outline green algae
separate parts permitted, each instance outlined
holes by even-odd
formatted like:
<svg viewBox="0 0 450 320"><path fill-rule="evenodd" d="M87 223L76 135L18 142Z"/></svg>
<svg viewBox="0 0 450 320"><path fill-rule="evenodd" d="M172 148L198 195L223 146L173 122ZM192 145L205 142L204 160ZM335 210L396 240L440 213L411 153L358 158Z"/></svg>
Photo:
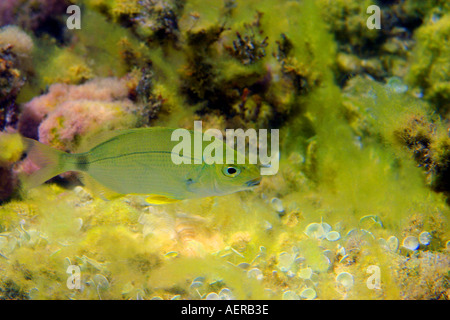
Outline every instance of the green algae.
<svg viewBox="0 0 450 320"><path fill-rule="evenodd" d="M450 28L450 14L448 12L434 19L430 17L428 21L418 29L415 35L417 44L413 52L411 66L407 78L412 85L418 86L428 100L435 104L438 111L444 114L448 111L450 98L448 94L449 90L449 74L450 62L449 60L450 50L447 39Z"/></svg>
<svg viewBox="0 0 450 320"><path fill-rule="evenodd" d="M377 80L353 76L340 87L343 43L352 48L347 54L356 59L355 53L380 41L384 36L365 28L367 2L287 1L274 5L274 1L210 1L207 6L199 1L149 1L147 9L130 0L83 0L83 29L74 32L71 45L59 45L39 38L34 56L37 74L24 90L22 100L36 96L45 85L60 83L81 84L94 77L129 77L130 97L136 106L136 125L191 126L194 119L202 119L208 127L280 128L280 171L276 176L266 177L256 192L182 202L161 207L146 207L141 198L131 197L108 201L96 198L80 186L48 184L14 198L0 207L0 294L2 298L17 299L205 299L211 293L219 294L223 289L236 299L281 299L288 296L301 297L304 290L315 290L318 299L448 299L448 254L444 247L449 238L448 178L449 140L445 119L436 116L438 110L444 118L447 109L446 64L446 13L433 22L427 18L446 4L439 1L425 4L406 0L407 16L427 17L415 33L417 43L407 63L410 67L406 84L424 91L423 97L408 87L397 92L376 65ZM433 241L415 252L385 248L381 240L418 235L430 231ZM328 225L340 238L310 237L304 230L312 223ZM69 289L66 284L70 264L81 268L81 289ZM367 283L374 265L379 268L381 289L371 289ZM162 31L161 17L176 19L178 27ZM352 275L353 285L343 286L336 278L342 273ZM274 210L269 199L278 198L284 210ZM434 283L435 291L416 283ZM312 270L307 278L301 270ZM56 132L65 125L59 121ZM99 129L92 125L89 134Z"/></svg>

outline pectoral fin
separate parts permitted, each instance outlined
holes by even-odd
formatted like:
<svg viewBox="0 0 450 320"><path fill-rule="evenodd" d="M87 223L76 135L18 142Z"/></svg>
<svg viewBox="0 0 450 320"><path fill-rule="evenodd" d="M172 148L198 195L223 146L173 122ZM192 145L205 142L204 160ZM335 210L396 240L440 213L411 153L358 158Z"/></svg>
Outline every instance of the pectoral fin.
<svg viewBox="0 0 450 320"><path fill-rule="evenodd" d="M177 202L177 201L181 201L180 200L167 197L168 196L158 195L154 194L156 195L151 195L146 198L146 202L153 205L159 205Z"/></svg>

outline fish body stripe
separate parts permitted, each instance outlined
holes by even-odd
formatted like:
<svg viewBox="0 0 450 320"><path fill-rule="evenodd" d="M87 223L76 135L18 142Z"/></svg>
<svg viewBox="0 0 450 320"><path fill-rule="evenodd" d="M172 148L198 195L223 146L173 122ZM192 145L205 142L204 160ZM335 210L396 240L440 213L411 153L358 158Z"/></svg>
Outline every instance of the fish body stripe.
<svg viewBox="0 0 450 320"><path fill-rule="evenodd" d="M160 153L167 154L177 154L171 151L136 151L138 152L134 152L118 155L100 158L89 161L86 156L82 155L80 155L78 159L76 164L77 168L82 168L82 167L86 168L85 171L92 163L108 160L116 159L124 157L136 155L151 154L156 154ZM195 157L181 156L190 160L195 160ZM79 169L82 171L84 170Z"/></svg>

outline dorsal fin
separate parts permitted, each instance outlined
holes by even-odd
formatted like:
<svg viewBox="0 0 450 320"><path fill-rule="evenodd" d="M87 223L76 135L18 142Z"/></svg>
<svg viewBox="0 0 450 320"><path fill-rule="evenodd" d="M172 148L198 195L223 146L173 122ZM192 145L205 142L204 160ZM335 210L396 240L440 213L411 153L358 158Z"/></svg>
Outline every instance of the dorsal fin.
<svg viewBox="0 0 450 320"><path fill-rule="evenodd" d="M141 127L143 128L122 129L103 131L99 131L92 133L88 135L82 139L79 146L75 151L77 153L81 153L89 151L96 146L106 141L123 134L127 134L138 131L149 129L155 130L167 129L162 127Z"/></svg>
<svg viewBox="0 0 450 320"><path fill-rule="evenodd" d="M76 153L81 153L90 151L92 148L106 141L122 134L130 131L131 130L123 129L119 129L121 130L100 131L96 133L91 134L82 139L79 146L76 151Z"/></svg>

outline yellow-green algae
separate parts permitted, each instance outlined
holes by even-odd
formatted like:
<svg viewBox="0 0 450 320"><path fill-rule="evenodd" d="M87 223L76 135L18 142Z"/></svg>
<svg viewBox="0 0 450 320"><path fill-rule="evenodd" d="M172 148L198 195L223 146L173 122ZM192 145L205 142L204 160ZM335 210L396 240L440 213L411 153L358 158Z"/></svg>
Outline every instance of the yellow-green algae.
<svg viewBox="0 0 450 320"><path fill-rule="evenodd" d="M144 45L113 22L137 14L134 1L84 1L88 7L105 13L109 20L94 11L87 11L86 21L91 24L98 17L100 29L111 35L96 48L106 51L84 50L99 40L86 29L79 31L82 40L74 49L39 46L43 52L51 52L49 72L38 72L39 86L48 81L77 83L92 76L123 75L131 70L119 56L118 41L129 41L131 52L151 58L156 74L151 92L166 99L166 111L152 124L189 126L205 103L204 94L224 83L252 83L270 70L276 76L263 99L270 111L255 118L240 119L258 105L258 97L252 97L241 111L239 99L235 99L235 107L241 114L237 117L228 110L209 110L205 127L229 124L265 127L274 112L287 120L281 128L281 161L278 175L266 178L257 192L189 201L158 207L145 207L141 198L129 197L108 201L96 198L81 187L63 188L54 183L45 185L2 204L0 208L0 297L8 299L145 299L160 298L203 299L209 293L228 288L236 299L282 299L285 292L294 292L298 297L305 288L314 288L319 299L444 299L449 297L448 277L449 253L444 247L450 236L448 221L450 214L445 194L430 189L434 177L418 166L417 152L405 143L406 133L411 137L426 136L432 142L429 147L432 163L438 166L448 160L448 137L444 122L433 115L433 106L409 94L398 94L387 86L371 80L354 78L343 91L335 82L337 46L331 34L326 8L313 1L288 1L276 4L272 1L210 1L207 7L200 1L186 1L179 22L183 39L193 36L215 37L223 23L229 29L221 30L221 41L231 47L237 31L244 35L252 28L264 31L258 41L269 38L265 56L249 65L243 65L231 56L215 41L202 52L196 52L197 47L182 42L183 52L168 45L161 48L150 42ZM430 245L413 252L401 249L386 250L380 240L395 236L401 241L405 236L417 236L424 231L432 232L433 240ZM336 241L310 237L304 232L311 223L328 224L342 236ZM68 265L79 265L81 270L82 289L70 289L66 286ZM209 66L216 76L211 83L196 82L192 75L200 65ZM370 289L367 285L369 266L379 267L381 289ZM335 281L340 272L352 273L355 285L345 289ZM352 25L338 26L343 33L351 33L355 42L362 37L373 41L372 35L353 33L359 21ZM80 62L68 64L82 71L74 74L58 68L58 63L73 56ZM178 88L187 84L198 100L188 103ZM365 10L346 1L339 1L337 8L360 13ZM274 196L282 200L285 214L279 215L269 203ZM312 273L310 280L299 276L299 270L311 267ZM258 268L263 276L255 279L248 270ZM419 126L408 126L408 119L423 119ZM422 63L418 46L413 63ZM426 287L423 283L433 283L433 288ZM90 66L88 56L96 63ZM45 65L37 63L37 70ZM150 33L143 36L153 39Z"/></svg>
<svg viewBox="0 0 450 320"><path fill-rule="evenodd" d="M418 87L425 97L437 105L442 114L448 113L450 104L450 86L449 82L450 66L450 46L446 40L450 31L450 9L441 13L437 13L427 16L427 20L417 31L415 35L417 43L411 58L412 62L407 78L409 82Z"/></svg>

